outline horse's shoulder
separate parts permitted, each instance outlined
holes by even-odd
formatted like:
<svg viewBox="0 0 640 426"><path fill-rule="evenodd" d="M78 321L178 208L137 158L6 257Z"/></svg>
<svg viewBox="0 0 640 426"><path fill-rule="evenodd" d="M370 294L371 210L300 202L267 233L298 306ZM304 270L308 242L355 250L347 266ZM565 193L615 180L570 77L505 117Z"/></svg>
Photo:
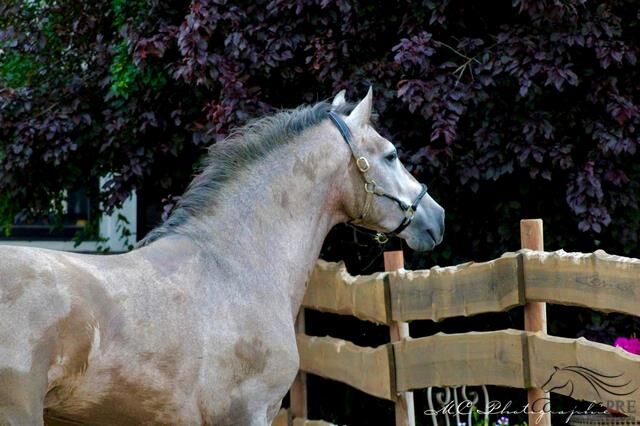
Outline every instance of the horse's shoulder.
<svg viewBox="0 0 640 426"><path fill-rule="evenodd" d="M55 280L53 269L46 252L41 249L27 247L9 246L0 246L0 287L14 285L19 283L22 286L37 282L44 284L52 284Z"/></svg>
<svg viewBox="0 0 640 426"><path fill-rule="evenodd" d="M15 306L19 299L24 307L38 309L42 303L47 303L47 310L55 311L60 315L74 313L78 314L85 310L80 316L94 316L108 298L104 286L99 277L99 267L92 262L93 256L38 248L11 246L0 246L0 303L4 302Z"/></svg>

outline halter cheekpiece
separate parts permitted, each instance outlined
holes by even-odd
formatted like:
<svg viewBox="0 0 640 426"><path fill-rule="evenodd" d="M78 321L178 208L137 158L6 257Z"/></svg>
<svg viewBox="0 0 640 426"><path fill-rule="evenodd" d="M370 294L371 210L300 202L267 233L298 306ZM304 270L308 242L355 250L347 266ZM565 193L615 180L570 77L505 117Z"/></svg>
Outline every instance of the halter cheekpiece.
<svg viewBox="0 0 640 426"><path fill-rule="evenodd" d="M355 163L364 180L364 188L366 195L365 203L361 213L358 218L350 220L349 223L357 224L361 224L366 217L370 209L373 195L381 196L391 200L397 204L404 214L404 216L399 226L389 233L389 235L397 235L410 225L421 200L427 193L427 185L421 184L422 190L410 206L406 203L394 196L389 194L382 189L368 173L371 167L367 159L363 156L358 155L353 144L353 138L349 128L343 119L331 110L328 115L333 124L336 126L350 150L355 161ZM377 233L376 240L381 243L385 243L389 239L385 234Z"/></svg>

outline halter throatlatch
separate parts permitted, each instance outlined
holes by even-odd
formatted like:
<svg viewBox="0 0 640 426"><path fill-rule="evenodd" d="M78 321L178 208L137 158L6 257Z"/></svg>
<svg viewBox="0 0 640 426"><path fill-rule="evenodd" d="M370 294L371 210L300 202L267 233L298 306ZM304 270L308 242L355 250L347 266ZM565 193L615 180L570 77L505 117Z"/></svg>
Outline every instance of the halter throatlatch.
<svg viewBox="0 0 640 426"><path fill-rule="evenodd" d="M361 214L356 218L349 221L349 223L358 224L362 223L368 214L371 206L373 195L382 196L396 203L402 211L404 216L399 226L389 233L389 235L397 235L410 225L414 217L420 202L427 192L427 185L421 184L422 189L420 193L410 206L406 203L394 196L389 194L382 189L368 173L371 167L367 159L363 156L358 155L354 146L351 132L347 125L341 117L333 112L329 112L328 115L330 119L340 132L344 140L350 149L356 165L364 180L364 188L366 195L365 202ZM388 236L382 233L378 232L375 238L379 243L383 244L388 241Z"/></svg>

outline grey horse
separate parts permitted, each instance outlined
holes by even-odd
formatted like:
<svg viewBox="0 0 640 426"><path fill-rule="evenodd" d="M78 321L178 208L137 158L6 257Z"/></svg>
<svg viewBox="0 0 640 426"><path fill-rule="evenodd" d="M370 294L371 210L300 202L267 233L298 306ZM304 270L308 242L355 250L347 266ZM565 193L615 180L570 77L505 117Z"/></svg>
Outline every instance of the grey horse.
<svg viewBox="0 0 640 426"><path fill-rule="evenodd" d="M332 103L324 102L278 113L250 124L210 148L206 165L190 185L171 217L129 253L109 256L89 255L7 246L0 248L0 425L82 424L99 425L268 425L274 417L299 367L294 321L304 295L306 281L317 259L325 236L334 225L353 220L363 227L382 232L396 231L415 250L429 250L443 240L444 211L400 163L394 146L371 127L372 91L354 107L348 106L340 92Z"/></svg>

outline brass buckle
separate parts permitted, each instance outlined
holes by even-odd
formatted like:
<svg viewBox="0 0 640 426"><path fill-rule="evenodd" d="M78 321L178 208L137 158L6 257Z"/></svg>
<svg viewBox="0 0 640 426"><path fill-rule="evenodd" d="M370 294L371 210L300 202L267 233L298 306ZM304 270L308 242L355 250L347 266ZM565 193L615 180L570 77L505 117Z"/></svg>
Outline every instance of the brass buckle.
<svg viewBox="0 0 640 426"><path fill-rule="evenodd" d="M356 164L361 173L366 173L370 168L370 166L367 159L364 157L360 157L356 159Z"/></svg>
<svg viewBox="0 0 640 426"><path fill-rule="evenodd" d="M371 182L365 182L364 185L365 192L369 193L370 194L375 194L376 186L377 186L374 180L369 181Z"/></svg>
<svg viewBox="0 0 640 426"><path fill-rule="evenodd" d="M384 234L379 232L374 236L374 240L379 244L386 244L389 240L389 238Z"/></svg>
<svg viewBox="0 0 640 426"><path fill-rule="evenodd" d="M410 207L404 211L405 215L405 217L412 219L414 217L415 213L415 211L412 206L408 206Z"/></svg>

